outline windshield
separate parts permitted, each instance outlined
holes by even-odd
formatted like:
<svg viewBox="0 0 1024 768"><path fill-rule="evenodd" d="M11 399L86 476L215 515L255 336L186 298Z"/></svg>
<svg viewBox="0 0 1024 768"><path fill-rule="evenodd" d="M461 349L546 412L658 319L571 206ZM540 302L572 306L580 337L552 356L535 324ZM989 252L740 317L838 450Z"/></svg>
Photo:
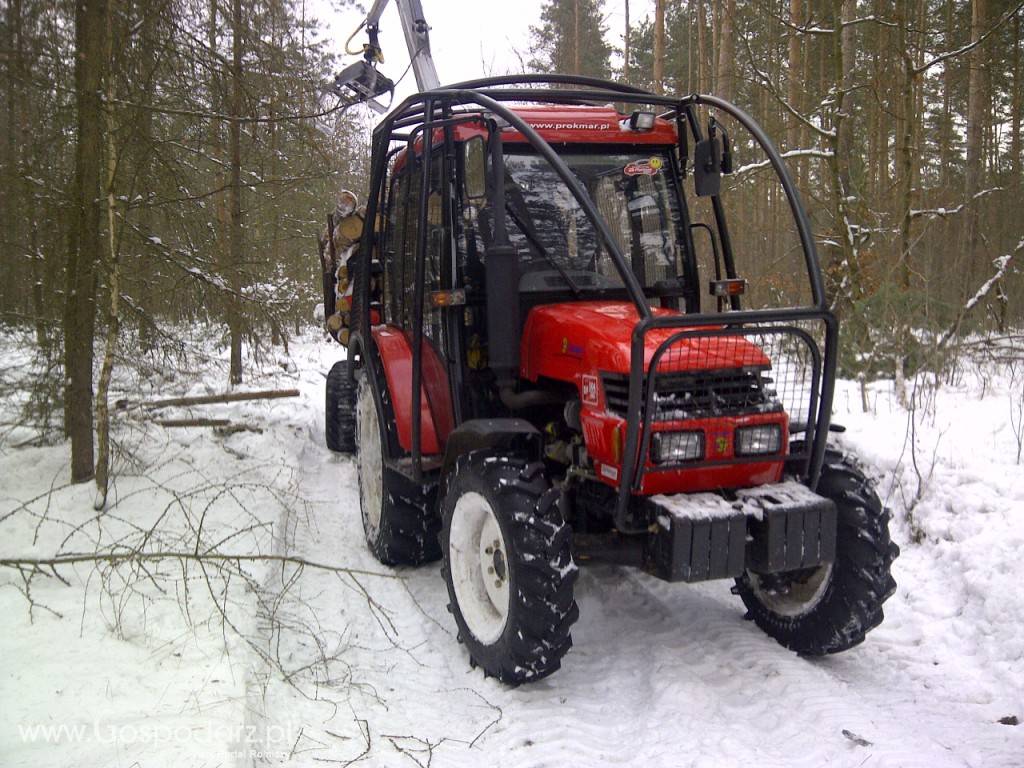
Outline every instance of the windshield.
<svg viewBox="0 0 1024 768"><path fill-rule="evenodd" d="M532 153L512 151L505 156L506 222L509 238L518 251L521 291L614 289L623 287L622 279L594 227L568 188L544 159ZM589 193L606 222L626 260L644 288L675 280L682 272L679 231L680 214L668 155L656 151L643 153L571 152L560 155Z"/></svg>

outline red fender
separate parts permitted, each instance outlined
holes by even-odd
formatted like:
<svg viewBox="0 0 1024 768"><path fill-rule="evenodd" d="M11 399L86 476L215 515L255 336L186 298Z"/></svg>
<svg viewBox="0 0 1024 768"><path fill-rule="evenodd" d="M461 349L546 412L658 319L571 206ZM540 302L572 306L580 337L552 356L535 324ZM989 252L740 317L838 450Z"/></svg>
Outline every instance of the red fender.
<svg viewBox="0 0 1024 768"><path fill-rule="evenodd" d="M408 333L396 327L384 325L373 328L372 332L384 369L386 381L396 422L399 444L406 451L412 451L412 344ZM440 454L454 426L454 418L446 367L430 341L424 337L422 347L421 407L421 448L423 456Z"/></svg>

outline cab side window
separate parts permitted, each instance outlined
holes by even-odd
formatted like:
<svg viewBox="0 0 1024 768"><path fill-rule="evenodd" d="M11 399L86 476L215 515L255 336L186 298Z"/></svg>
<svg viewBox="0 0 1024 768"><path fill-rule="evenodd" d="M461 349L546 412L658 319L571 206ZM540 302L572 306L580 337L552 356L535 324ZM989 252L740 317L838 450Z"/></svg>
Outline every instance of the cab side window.
<svg viewBox="0 0 1024 768"><path fill-rule="evenodd" d="M444 286L444 267L448 260L449 245L445 234L448 229L444 224L442 196L442 156L437 152L431 162L430 185L425 222L420 222L419 211L420 195L422 187L422 162L409 162L396 173L390 186L385 245L385 287L386 321L409 330L413 328L416 266L416 254L422 223L426 228L427 239L424 265L423 308L423 332L443 353L444 337L440 311L433 306L431 294Z"/></svg>

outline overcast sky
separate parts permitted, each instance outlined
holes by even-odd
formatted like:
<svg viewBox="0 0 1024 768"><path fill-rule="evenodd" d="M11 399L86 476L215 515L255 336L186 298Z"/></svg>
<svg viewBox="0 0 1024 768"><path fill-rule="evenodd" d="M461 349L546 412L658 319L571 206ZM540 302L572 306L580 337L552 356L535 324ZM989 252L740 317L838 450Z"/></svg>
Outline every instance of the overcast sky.
<svg viewBox="0 0 1024 768"><path fill-rule="evenodd" d="M485 76L522 71L517 50L524 60L529 60L529 27L538 23L542 0L421 0L430 27L431 47L441 84ZM362 11L358 7L334 8L330 0L312 0L312 8L327 30L331 47L341 55L347 38L365 16L369 3L362 3ZM396 8L392 1L382 17L380 43L386 57L380 71L396 80L410 63ZM609 43L620 47L624 17L622 0L605 0ZM631 23L653 12L653 0L632 0L631 5ZM396 90L396 102L417 90L411 70ZM353 47L359 47L367 38L361 31L353 42ZM357 57L345 57L346 64Z"/></svg>

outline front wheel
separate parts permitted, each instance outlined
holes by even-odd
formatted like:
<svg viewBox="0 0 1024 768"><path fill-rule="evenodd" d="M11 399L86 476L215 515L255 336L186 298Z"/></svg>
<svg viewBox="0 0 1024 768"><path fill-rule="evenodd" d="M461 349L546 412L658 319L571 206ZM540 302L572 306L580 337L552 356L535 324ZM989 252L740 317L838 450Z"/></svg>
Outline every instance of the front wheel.
<svg viewBox="0 0 1024 768"><path fill-rule="evenodd" d="M558 502L561 492L548 486L541 463L476 454L460 459L443 501L442 550L444 561L443 573L451 602L448 606L457 623L460 641L466 644L472 663L503 682L513 684L540 679L556 671L571 645L570 627L579 616L572 590L578 571L570 550L571 530L563 521Z"/></svg>
<svg viewBox="0 0 1024 768"><path fill-rule="evenodd" d="M758 574L748 570L736 581L736 589L757 626L784 646L803 655L814 656L844 651L862 642L868 632L883 621L883 603L894 593L896 586L891 574L891 565L900 552L888 532L889 512L884 509L869 480L853 460L838 452L829 450L816 492L836 503L837 510L836 556L834 562L796 571L772 574Z"/></svg>

